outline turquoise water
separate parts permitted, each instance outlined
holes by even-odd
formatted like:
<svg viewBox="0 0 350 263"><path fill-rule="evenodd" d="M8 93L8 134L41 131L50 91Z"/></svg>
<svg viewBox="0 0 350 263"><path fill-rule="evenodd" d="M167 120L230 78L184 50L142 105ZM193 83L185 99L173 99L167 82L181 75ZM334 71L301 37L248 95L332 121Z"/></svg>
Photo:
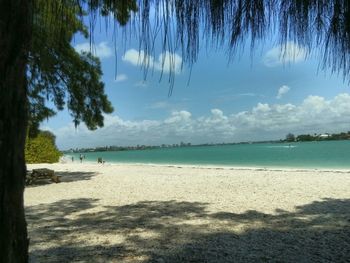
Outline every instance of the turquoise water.
<svg viewBox="0 0 350 263"><path fill-rule="evenodd" d="M244 144L217 146L211 146L172 148L165 148L148 150L104 152L95 152L83 153L88 161L96 162L99 156L109 163L142 163L165 164L207 165L257 167L279 167L302 168L331 168L346 169L350 168L350 141L324 141L322 142L301 142L288 144L278 143ZM79 159L79 153L69 154L69 156L74 156L76 163Z"/></svg>

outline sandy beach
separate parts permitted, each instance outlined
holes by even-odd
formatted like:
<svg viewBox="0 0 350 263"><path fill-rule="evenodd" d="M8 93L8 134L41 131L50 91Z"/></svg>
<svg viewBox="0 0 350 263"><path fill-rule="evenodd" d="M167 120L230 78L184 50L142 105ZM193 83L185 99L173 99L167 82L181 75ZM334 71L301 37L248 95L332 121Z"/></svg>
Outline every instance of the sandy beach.
<svg viewBox="0 0 350 263"><path fill-rule="evenodd" d="M28 165L28 169L47 167L54 170L60 176L62 182L57 184L47 181L39 181L25 189L25 203L30 243L30 262L253 262L349 262L350 256L350 171L330 171L279 169L275 170L203 167L117 164L92 164L68 163L66 164L54 164Z"/></svg>

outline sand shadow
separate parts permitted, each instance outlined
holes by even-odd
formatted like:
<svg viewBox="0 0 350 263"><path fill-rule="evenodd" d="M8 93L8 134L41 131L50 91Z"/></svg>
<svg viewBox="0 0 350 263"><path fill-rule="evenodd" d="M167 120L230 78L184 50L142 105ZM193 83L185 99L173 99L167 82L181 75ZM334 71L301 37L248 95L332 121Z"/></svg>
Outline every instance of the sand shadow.
<svg viewBox="0 0 350 263"><path fill-rule="evenodd" d="M68 183L78 181L90 180L93 177L97 175L97 173L93 172L71 172L55 171L55 175L59 176L60 178L60 183ZM51 184L56 184L52 180L48 178L43 178L45 179L39 179L35 180L30 184L25 186L28 188L39 186L41 186Z"/></svg>
<svg viewBox="0 0 350 263"><path fill-rule="evenodd" d="M215 213L208 212L208 204L195 202L159 201L148 201L122 206L100 206L98 199L83 199L63 200L53 203L27 207L26 211L29 230L31 259L41 262L67 262L71 261L94 262L284 262L346 262L350 257L350 199L326 199L299 207L293 212L279 210L272 214L267 214L256 211L249 211L239 214L225 212ZM119 237L118 242L110 242L105 236ZM94 212L89 209L101 208ZM82 240L79 232L85 236Z"/></svg>

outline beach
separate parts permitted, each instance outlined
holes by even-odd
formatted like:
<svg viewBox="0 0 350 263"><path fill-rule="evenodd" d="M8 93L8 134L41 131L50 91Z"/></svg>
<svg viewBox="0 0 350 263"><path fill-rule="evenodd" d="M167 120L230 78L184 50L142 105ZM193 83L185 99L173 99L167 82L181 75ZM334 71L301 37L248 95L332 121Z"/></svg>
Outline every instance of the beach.
<svg viewBox="0 0 350 263"><path fill-rule="evenodd" d="M346 262L350 257L350 171L291 169L238 168L172 165L67 163L65 164L44 164L28 165L27 169L44 168L52 169L62 178L60 183L41 181L26 187L24 197L30 242L30 262L250 262Z"/></svg>

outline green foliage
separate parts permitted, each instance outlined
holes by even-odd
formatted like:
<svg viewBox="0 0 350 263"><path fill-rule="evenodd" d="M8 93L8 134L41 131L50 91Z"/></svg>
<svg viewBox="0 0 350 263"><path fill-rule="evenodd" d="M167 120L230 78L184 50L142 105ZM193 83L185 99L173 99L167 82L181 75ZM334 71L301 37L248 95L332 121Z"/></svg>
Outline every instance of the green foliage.
<svg viewBox="0 0 350 263"><path fill-rule="evenodd" d="M80 54L70 45L74 34L79 33L87 37L89 36L88 31L80 19L84 14L74 0L68 0L63 2L54 0L37 0L34 8L33 27L33 36L28 61L28 69L27 73L28 79L29 121L29 136L33 138L37 134L40 122L56 114L56 110L62 110L66 104L76 126L83 121L89 129L95 129L103 126L103 113L111 113L114 109L108 100L104 90L104 84L101 80L102 72L99 59L88 52ZM51 108L46 105L49 100L55 107Z"/></svg>
<svg viewBox="0 0 350 263"><path fill-rule="evenodd" d="M120 0L116 1L112 0L106 0L102 1L90 1L89 4L89 13L93 13L99 11L100 15L105 17L111 15L113 15L114 19L119 22L120 25L125 26L130 19L131 17L131 12L137 12L138 8L137 4L135 0ZM86 2L86 0L80 0L80 4Z"/></svg>
<svg viewBox="0 0 350 263"><path fill-rule="evenodd" d="M26 163L54 163L59 161L59 158L62 154L57 148L55 144L55 136L51 132L47 131L39 131L36 137L31 138L27 138L25 148L25 155Z"/></svg>
<svg viewBox="0 0 350 263"><path fill-rule="evenodd" d="M288 133L286 136L286 137L285 141L290 142L294 142L295 140L295 135L291 133Z"/></svg>
<svg viewBox="0 0 350 263"><path fill-rule="evenodd" d="M342 132L337 134L325 134L328 136L321 136L320 134L316 134L316 132L314 135L306 134L298 135L296 138L297 141L321 141L340 140L350 140L350 131L346 132Z"/></svg>
<svg viewBox="0 0 350 263"><path fill-rule="evenodd" d="M306 52L311 53L316 47L320 50L321 66L343 74L350 79L350 44L350 2L346 0L297 0L259 0L251 1L233 0L229 1L217 0L200 1L186 0L78 0L34 0L33 39L31 51L29 55L29 68L30 126L37 128L39 122L55 114L55 110L45 106L45 100L51 100L60 111L66 103L77 125L83 120L91 130L103 125L103 112L111 112L112 108L103 91L103 85L100 81L100 65L86 54L77 54L70 44L74 34L79 33L87 37L94 31L98 17L105 17L106 30L112 24L111 36L115 37L115 21L124 26L124 38L135 35L139 40L139 47L144 50L144 59L154 51L156 37L162 39L162 49L170 54L180 51L184 62L190 65L196 62L199 52L199 41L203 36L208 44L218 48L225 48L230 59L245 46L245 42L250 41L252 52L256 42L276 36L282 46L284 56L289 40L306 47ZM173 84L174 73L172 64L169 80ZM93 70L96 77L84 79ZM78 69L83 71L79 80L74 79L78 74ZM98 87L98 92L91 94L91 87ZM89 23L89 28L84 27L84 22ZM145 65L145 75L149 66ZM86 82L90 86L85 88ZM92 36L89 41L93 42Z"/></svg>
<svg viewBox="0 0 350 263"><path fill-rule="evenodd" d="M296 141L313 141L317 139L317 136L313 136L309 134L305 134L301 135L298 135L296 139L298 140Z"/></svg>

